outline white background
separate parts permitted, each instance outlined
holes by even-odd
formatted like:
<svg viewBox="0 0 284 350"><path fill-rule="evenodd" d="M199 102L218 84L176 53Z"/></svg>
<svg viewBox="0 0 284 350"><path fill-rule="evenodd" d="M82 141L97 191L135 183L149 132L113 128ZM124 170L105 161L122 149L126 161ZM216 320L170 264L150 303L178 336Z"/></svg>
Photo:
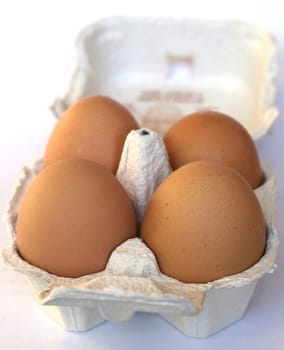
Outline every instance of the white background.
<svg viewBox="0 0 284 350"><path fill-rule="evenodd" d="M279 47L279 74L277 104L280 110L280 117L266 137L258 143L261 158L269 162L278 175L279 180L278 193L278 229L281 237L284 231L284 218L283 183L284 177L283 154L284 122L281 115L284 110L284 77L283 73L284 27L283 13L280 0L260 1L201 1L140 1L82 1L9 1L0 3L0 212L3 213L14 185L23 165L31 165L34 160L42 155L48 136L55 122L48 108L56 96L61 95L66 89L75 61L74 43L80 29L99 17L114 15L159 15L207 18L224 18L245 20L259 23L274 35ZM62 330L41 312L37 306L23 277L0 264L0 348L4 350L17 349L137 349L234 349L284 349L284 248L280 246L277 262L279 267L273 275L267 275L260 281L256 292L244 318L234 325L207 339L200 340L185 337L166 322L154 315L139 314L126 323L119 324L105 323L86 333L69 333ZM0 246L9 245L9 240L2 220L0 224Z"/></svg>

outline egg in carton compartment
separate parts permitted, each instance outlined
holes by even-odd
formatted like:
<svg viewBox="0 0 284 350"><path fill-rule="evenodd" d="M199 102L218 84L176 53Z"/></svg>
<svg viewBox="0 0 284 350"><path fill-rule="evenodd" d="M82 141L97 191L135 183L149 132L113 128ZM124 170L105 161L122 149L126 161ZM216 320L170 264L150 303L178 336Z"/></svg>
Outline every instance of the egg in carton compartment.
<svg viewBox="0 0 284 350"><path fill-rule="evenodd" d="M171 171L161 135L180 117L194 111L208 108L229 114L241 122L255 139L264 135L271 126L278 113L274 104L276 68L276 47L269 35L254 25L243 23L179 19L147 18L107 18L87 27L78 38L78 63L65 98L55 100L52 110L58 117L70 105L83 96L98 94L107 95L119 101L129 108L144 128L130 133L125 142L117 175L135 205L138 219L142 218L146 206L154 190ZM183 283L164 275L160 272L154 255L139 238L131 239L118 246L113 252L104 271L74 279L55 276L27 263L18 255L15 238L15 226L19 204L27 186L40 170L42 165L40 160L31 168L25 168L8 208L7 215L8 228L12 239L12 245L2 250L2 255L6 264L26 275L32 284L38 301L42 308L65 329L73 331L85 331L106 320L126 321L137 311L158 313L187 336L206 337L238 320L243 316L258 280L267 272L273 272L278 242L278 236L274 224L275 216L276 177L264 163L265 183L255 191L263 209L268 229L265 255L256 264L244 272L205 284ZM168 40L159 40L167 34Z"/></svg>

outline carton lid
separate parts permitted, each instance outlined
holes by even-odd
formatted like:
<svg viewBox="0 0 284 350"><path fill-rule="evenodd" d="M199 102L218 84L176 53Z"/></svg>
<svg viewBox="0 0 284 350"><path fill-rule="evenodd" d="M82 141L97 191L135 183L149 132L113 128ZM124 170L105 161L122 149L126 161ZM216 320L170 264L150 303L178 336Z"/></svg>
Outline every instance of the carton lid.
<svg viewBox="0 0 284 350"><path fill-rule="evenodd" d="M275 102L277 66L276 57L276 45L273 39L267 32L255 25L241 22L164 18L151 18L111 17L97 21L83 30L77 39L77 49L78 61L67 92L63 98L58 98L51 107L57 118L71 104L83 96L98 94L107 95L123 103L134 115L143 127L148 127L162 134L180 117L201 109L213 109L230 115L241 122L255 139L265 135L278 115L278 111Z"/></svg>

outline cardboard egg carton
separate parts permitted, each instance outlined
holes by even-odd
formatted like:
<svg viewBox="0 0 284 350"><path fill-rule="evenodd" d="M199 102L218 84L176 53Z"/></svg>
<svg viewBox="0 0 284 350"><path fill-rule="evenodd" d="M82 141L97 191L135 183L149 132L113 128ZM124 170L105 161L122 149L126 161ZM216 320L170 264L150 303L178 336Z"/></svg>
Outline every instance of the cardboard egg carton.
<svg viewBox="0 0 284 350"><path fill-rule="evenodd" d="M141 222L145 208L155 189L171 171L164 144L160 135L181 116L200 109L211 108L231 115L243 123L254 138L264 135L270 127L278 113L274 105L275 83L275 46L268 34L251 24L169 19L108 18L87 27L80 35L77 43L78 51L78 64L65 97L56 101L53 106L54 113L59 117L68 106L83 96L98 94L108 95L126 105L140 122L143 129L130 132L125 142L117 175L135 205L138 221ZM39 160L32 168L25 168L10 202L6 217L12 242L11 246L2 250L2 257L7 265L26 275L33 287L37 299L42 308L65 329L73 331L85 331L106 320L122 322L129 319L137 311L157 313L186 335L197 337L206 337L236 321L242 317L253 294L257 282L265 273L273 271L278 242L278 237L275 226L276 177L264 163L265 183L255 191L260 202L266 219L268 231L265 254L255 265L241 273L204 284L183 283L161 273L154 255L139 238L131 239L118 246L113 252L104 271L74 279L55 276L29 264L20 258L16 248L15 227L19 205L28 185L41 169L42 164ZM167 32L167 41L162 39Z"/></svg>

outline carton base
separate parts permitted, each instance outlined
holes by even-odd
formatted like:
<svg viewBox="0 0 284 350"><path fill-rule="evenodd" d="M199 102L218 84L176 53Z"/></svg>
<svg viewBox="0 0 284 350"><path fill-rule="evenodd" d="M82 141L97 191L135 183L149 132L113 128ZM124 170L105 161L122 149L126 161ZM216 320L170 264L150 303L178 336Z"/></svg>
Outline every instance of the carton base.
<svg viewBox="0 0 284 350"><path fill-rule="evenodd" d="M40 308L54 321L60 326L67 331L78 332L82 332L87 331L100 324L106 321L101 316L97 309L77 307L59 306L61 307L55 306L42 306L41 304Z"/></svg>
<svg viewBox="0 0 284 350"><path fill-rule="evenodd" d="M180 331L187 336L199 338L206 338L234 323L242 318L246 311L250 300L254 292L258 280L238 288L238 293L235 292L234 288L229 288L211 289L206 294L203 307L199 314L191 316L179 316L166 314L160 315L166 320Z"/></svg>

